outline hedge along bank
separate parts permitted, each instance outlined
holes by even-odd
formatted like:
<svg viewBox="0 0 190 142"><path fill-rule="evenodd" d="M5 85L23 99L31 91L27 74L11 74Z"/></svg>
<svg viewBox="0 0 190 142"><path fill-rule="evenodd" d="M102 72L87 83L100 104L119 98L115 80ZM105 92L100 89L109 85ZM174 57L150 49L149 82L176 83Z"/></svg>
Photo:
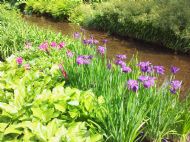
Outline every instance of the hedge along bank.
<svg viewBox="0 0 190 142"><path fill-rule="evenodd" d="M57 19L69 19L69 21L85 26L97 29L106 31L112 34L118 35L122 37L130 37L135 38L154 43L160 44L175 51L178 51L186 53L189 52L189 22L188 18L190 9L188 5L188 1L168 1L166 2L154 0L148 1L145 0L141 1L129 1L121 0L116 2L112 0L106 2L89 4L85 4L81 1L76 2L72 1L68 4L65 0L60 2L51 0L47 3L46 1L40 1L26 0L26 11L31 12L51 15ZM54 4L50 4L52 1ZM72 7L68 5L71 4ZM65 12L67 14L64 16Z"/></svg>
<svg viewBox="0 0 190 142"><path fill-rule="evenodd" d="M156 87L156 83L159 76L164 73L164 68L160 66L155 66L148 62L138 62L136 58L133 59L126 64L126 55L117 55L115 61L108 61L106 58L106 39L99 48L96 46L97 42L92 36L90 39L83 39L82 33L74 33L75 39L64 37L60 34L42 31L38 29L40 34L34 34L35 28L27 33L28 40L22 43L21 51L17 52L13 57L7 59L7 62L1 64L1 84L4 89L1 90L4 98L0 101L5 107L1 108L2 112L1 115L12 118L7 112L10 105L18 105L13 99L18 96L19 100L28 99L21 95L17 95L17 89L16 85L17 80L25 76L26 73L32 75L26 76L26 81L32 84L26 90L28 94L26 97L32 95L32 99L27 101L37 100L39 95L40 101L35 101L31 104L24 105L24 107L29 107L30 113L30 117L23 118L19 115L17 120L10 122L18 124L22 121L36 121L36 119L42 123L44 129L48 124L50 115L53 121L54 118L64 121L73 117L72 121L88 122L82 128L87 129L81 139L92 139L94 135L96 139L102 139L110 141L128 141L132 142L145 137L154 141L160 141L166 138L173 138L180 139L184 142L190 130L189 123L189 101L180 102L178 97L181 85L181 81L175 80L175 74L180 70L173 66L171 79L161 87ZM96 99L91 95L76 95L71 102L64 98L61 100L61 105L55 106L55 104L60 104L56 99L53 89L58 87L58 90L64 90L61 83L65 80L65 86L69 86L76 87L82 90L86 90L91 89L96 95ZM3 139L23 139L23 134L28 134L23 131L23 127L30 132L32 139L49 140L51 135L46 136L46 132L43 128L45 134L37 137L32 128L27 127L32 123L24 124L21 126L14 126L14 130L21 130L15 135L3 133ZM91 109L91 103L87 104L83 102L86 98L90 103L91 97L95 105L95 109ZM67 106L75 106L70 109L66 109L66 114L63 113L65 105L62 101L66 101ZM60 93L69 98L74 94L66 93ZM48 112L48 118L45 112L47 109L52 111L51 116ZM44 116L40 118L37 112L44 112ZM20 39L25 40L25 31ZM70 121L69 124L65 126L67 130L70 128ZM23 106L21 101L17 107ZM13 118L17 117L17 109L15 109L16 114ZM89 114L86 109L94 112ZM11 123L8 121L3 123ZM2 124L7 128L6 124ZM14 38L10 37L10 40Z"/></svg>

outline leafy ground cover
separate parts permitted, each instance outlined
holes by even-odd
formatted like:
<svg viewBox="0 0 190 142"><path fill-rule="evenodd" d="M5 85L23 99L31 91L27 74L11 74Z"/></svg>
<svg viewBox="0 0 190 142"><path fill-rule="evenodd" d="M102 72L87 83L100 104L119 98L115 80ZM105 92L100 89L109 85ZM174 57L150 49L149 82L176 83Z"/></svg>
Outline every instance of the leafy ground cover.
<svg viewBox="0 0 190 142"><path fill-rule="evenodd" d="M0 128L1 140L6 141L81 141L90 141L88 142L105 141L116 142L125 141L132 142L146 139L157 142L169 139L185 141L190 131L190 110L189 112L190 103L188 99L181 101L179 99L182 82L175 79L175 75L180 69L176 67L171 67L171 76L169 80L164 82L162 86L158 86L157 82L160 75L165 73L164 67L157 65L153 65L148 61L139 62L135 56L131 59L127 59L126 55L116 55L115 59L111 60L106 60L106 47L107 39L100 43L92 37L86 39L82 31L74 33L73 38L66 37L59 33L57 34L46 30L42 30L34 26L30 26L18 18L13 18L16 12L6 10L2 7L6 14L12 15L12 20L7 15L7 20L2 20L0 27L6 28L12 33L4 44L11 49L12 42L7 41L14 41L16 48L18 44L20 51L12 51L13 55L5 59L5 61L0 63ZM0 13L0 18L4 15ZM14 29L9 27L14 25ZM15 40L18 36L20 40ZM26 30L28 32L19 32ZM2 50L5 47L1 45ZM88 91L79 91L81 90L90 90ZM21 30L24 26L25 30Z"/></svg>

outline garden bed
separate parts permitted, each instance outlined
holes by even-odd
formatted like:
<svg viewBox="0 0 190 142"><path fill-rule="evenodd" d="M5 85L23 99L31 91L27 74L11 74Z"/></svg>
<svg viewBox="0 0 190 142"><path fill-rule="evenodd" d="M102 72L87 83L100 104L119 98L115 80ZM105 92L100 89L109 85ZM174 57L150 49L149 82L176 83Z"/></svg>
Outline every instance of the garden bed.
<svg viewBox="0 0 190 142"><path fill-rule="evenodd" d="M1 94L0 99L0 137L2 141L74 141L87 141L92 142L105 141L116 142L125 141L130 142L139 141L145 138L151 141L162 141L165 139L174 139L186 142L185 141L190 131L190 114L189 109L190 103L188 99L181 101L179 100L181 81L175 80L175 74L180 70L176 67L171 67L171 78L161 86L157 86L157 80L160 75L164 73L164 67L153 65L149 62L139 62L135 56L126 63L126 55L116 55L115 60L107 60L106 55L106 40L102 41L102 46L96 46L97 40L92 37L89 39L84 38L84 33L75 32L73 38L65 37L60 33L58 34L29 25L21 20L15 12L6 10L1 4L0 15L1 22L0 29L0 33L4 32L7 38L0 47L6 61L0 63L0 90ZM9 48L9 54L6 54L6 48ZM9 57L10 53L14 55ZM90 90L88 91L79 91L81 90Z"/></svg>

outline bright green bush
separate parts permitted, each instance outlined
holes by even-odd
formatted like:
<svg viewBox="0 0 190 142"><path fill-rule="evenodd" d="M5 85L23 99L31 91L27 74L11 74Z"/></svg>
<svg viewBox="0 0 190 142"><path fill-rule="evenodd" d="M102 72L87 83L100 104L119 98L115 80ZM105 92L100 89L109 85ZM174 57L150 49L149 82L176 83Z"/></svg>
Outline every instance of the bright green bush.
<svg viewBox="0 0 190 142"><path fill-rule="evenodd" d="M73 8L74 8L81 3L81 0L37 0L39 1L33 0L27 0L26 3L26 11L31 11L35 13L46 14L47 14L54 17L56 19L65 20L63 19L67 20L70 13Z"/></svg>
<svg viewBox="0 0 190 142"><path fill-rule="evenodd" d="M92 5L86 4L80 4L80 5L73 9L72 10L69 16L69 21L74 22L72 23L78 24L87 25L92 18L93 15L94 17L94 11L91 6Z"/></svg>

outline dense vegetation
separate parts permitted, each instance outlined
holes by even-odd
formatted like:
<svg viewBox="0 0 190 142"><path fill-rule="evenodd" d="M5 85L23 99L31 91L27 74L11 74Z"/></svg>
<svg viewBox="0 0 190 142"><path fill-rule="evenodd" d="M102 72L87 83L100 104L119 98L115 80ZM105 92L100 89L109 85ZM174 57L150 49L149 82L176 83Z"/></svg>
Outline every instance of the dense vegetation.
<svg viewBox="0 0 190 142"><path fill-rule="evenodd" d="M186 52L190 51L190 44L189 46L190 40L189 36L190 30L189 31L190 23L189 19L190 15L190 2L187 0L174 0L160 1L152 0L148 1L142 0L133 1L127 0L122 0L115 2L115 0L111 0L111 1L95 5L93 9L93 13L92 16L88 15L88 10L80 14L85 17L89 16L90 20L85 18L81 22L79 17L78 22L86 25L86 26L95 28L100 30L104 30L117 35L125 37L131 37L147 41L161 44L176 51ZM72 17L71 21L76 21L78 15L82 10L77 7L72 14L73 19Z"/></svg>
<svg viewBox="0 0 190 142"><path fill-rule="evenodd" d="M124 37L130 37L139 39L150 42L161 44L168 48L185 53L190 51L190 40L189 36L190 30L190 1L188 0L127 0L117 0L117 2L114 0L100 0L102 1L94 0L89 1L77 0L50 0L46 1L42 0L26 0L26 13L31 13L31 12L43 14L51 16L57 19L62 20L66 19L72 22L77 23L81 25L106 31L112 34L118 35Z"/></svg>
<svg viewBox="0 0 190 142"><path fill-rule="evenodd" d="M111 61L106 59L106 40L104 40L101 46L97 46L97 41L92 37L89 39L84 39L83 33L75 33L73 38L63 37L61 33L58 34L29 25L21 20L16 12L8 10L5 6L1 5L0 10L0 27L2 44L0 44L1 54L5 56L5 61L0 63L0 135L1 141L24 141L28 142L33 141L61 141L82 142L86 141L91 142L105 141L116 142L125 141L130 142L139 141L145 139L157 142L168 139L175 139L184 142L190 132L190 102L188 100L179 101L181 82L175 79L175 74L180 70L172 66L170 79L160 87L156 85L160 75L164 74L164 67L152 65L150 62L139 62L135 57L125 63L126 59L126 55L117 55L115 60ZM11 53L15 54L7 58ZM81 90L91 90L89 91L79 91Z"/></svg>

